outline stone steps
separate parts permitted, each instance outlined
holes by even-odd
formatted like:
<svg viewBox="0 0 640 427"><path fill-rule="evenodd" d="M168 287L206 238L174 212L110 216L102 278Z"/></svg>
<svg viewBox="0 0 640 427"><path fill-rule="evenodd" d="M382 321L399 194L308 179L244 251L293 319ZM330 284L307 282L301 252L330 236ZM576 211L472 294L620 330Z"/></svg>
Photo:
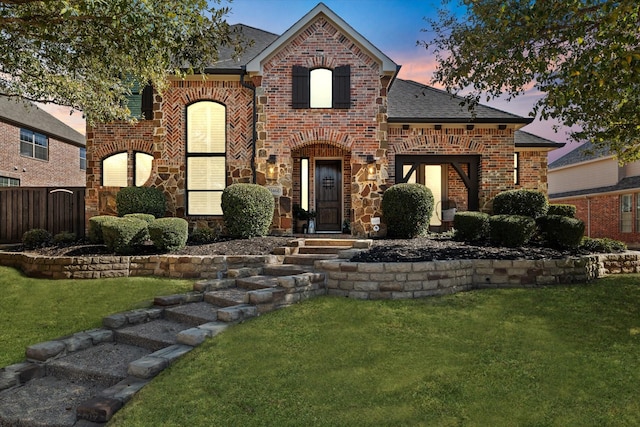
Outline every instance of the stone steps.
<svg viewBox="0 0 640 427"><path fill-rule="evenodd" d="M297 254L295 255L288 255L284 257L283 263L285 264L302 265L313 266L317 260L325 260L334 259L338 256L334 254Z"/></svg>

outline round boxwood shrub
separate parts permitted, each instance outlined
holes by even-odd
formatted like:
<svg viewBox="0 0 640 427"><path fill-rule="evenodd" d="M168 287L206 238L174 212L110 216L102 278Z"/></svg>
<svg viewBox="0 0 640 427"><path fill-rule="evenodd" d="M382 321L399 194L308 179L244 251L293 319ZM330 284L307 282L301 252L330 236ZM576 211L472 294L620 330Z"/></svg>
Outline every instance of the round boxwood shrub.
<svg viewBox="0 0 640 427"><path fill-rule="evenodd" d="M434 206L434 198L431 190L422 184L412 183L402 183L391 186L383 193L382 204L382 211L385 223L387 227L387 235L391 238L413 238L425 233L428 229L430 220Z"/></svg>
<svg viewBox="0 0 640 427"><path fill-rule="evenodd" d="M148 226L149 235L155 247L163 251L176 251L185 247L188 235L188 222L181 218L166 217L157 219L150 223Z"/></svg>
<svg viewBox="0 0 640 427"><path fill-rule="evenodd" d="M575 217L576 211L576 206L568 204L550 204L548 210L547 215L558 215L572 218Z"/></svg>
<svg viewBox="0 0 640 427"><path fill-rule="evenodd" d="M565 216L557 215L547 215L536 219L546 246L558 248L577 248L580 244L584 235L585 226L583 221Z"/></svg>
<svg viewBox="0 0 640 427"><path fill-rule="evenodd" d="M208 244L217 241L220 236L220 232L209 227L201 227L194 229L188 239L191 243L198 244Z"/></svg>
<svg viewBox="0 0 640 427"><path fill-rule="evenodd" d="M120 255L126 255L131 254L149 238L148 223L143 220L135 218L116 218L102 223L102 231L105 244L109 250Z"/></svg>
<svg viewBox="0 0 640 427"><path fill-rule="evenodd" d="M73 243L77 240L77 236L76 233L65 231L63 231L53 236L53 242L57 245L68 245Z"/></svg>
<svg viewBox="0 0 640 427"><path fill-rule="evenodd" d="M627 247L625 243L620 241L609 238L597 238L583 237L580 247L592 253L617 253L626 251Z"/></svg>
<svg viewBox="0 0 640 427"><path fill-rule="evenodd" d="M533 218L537 218L547 214L549 204L546 196L542 191L527 189L519 189L513 190L505 191L495 196L493 200L493 215L511 215L528 216Z"/></svg>
<svg viewBox="0 0 640 427"><path fill-rule="evenodd" d="M89 241L95 244L103 244L104 242L102 227L105 222L106 222L114 219L118 217L105 215L101 215L89 218L88 237Z"/></svg>
<svg viewBox="0 0 640 427"><path fill-rule="evenodd" d="M456 240L467 241L478 241L486 239L488 237L489 225L489 215L483 212L467 211L462 212L457 212L454 217L454 237Z"/></svg>
<svg viewBox="0 0 640 427"><path fill-rule="evenodd" d="M247 238L259 236L264 236L268 234L273 217L275 206L274 197L268 189L262 186L254 184L244 184L240 183L229 186L223 191L221 205L223 212L223 216L226 227L231 237L240 238Z"/></svg>
<svg viewBox="0 0 640 427"><path fill-rule="evenodd" d="M51 243L52 239L52 235L48 230L36 228L25 232L22 237L22 243L25 249L33 249L41 247L46 247Z"/></svg>
<svg viewBox="0 0 640 427"><path fill-rule="evenodd" d="M489 218L489 236L492 243L502 246L513 247L522 246L529 242L532 237L536 234L537 230L536 222L531 216L513 215L494 215Z"/></svg>
<svg viewBox="0 0 640 427"><path fill-rule="evenodd" d="M156 218L164 217L166 210L166 198L160 189L153 187L124 187L116 194L116 203L118 216L123 216L127 214L139 213L143 213L152 215Z"/></svg>
<svg viewBox="0 0 640 427"><path fill-rule="evenodd" d="M140 219L145 221L149 224L150 224L157 218L153 215L144 213L133 213L129 214L125 214L124 217L127 218L135 218Z"/></svg>

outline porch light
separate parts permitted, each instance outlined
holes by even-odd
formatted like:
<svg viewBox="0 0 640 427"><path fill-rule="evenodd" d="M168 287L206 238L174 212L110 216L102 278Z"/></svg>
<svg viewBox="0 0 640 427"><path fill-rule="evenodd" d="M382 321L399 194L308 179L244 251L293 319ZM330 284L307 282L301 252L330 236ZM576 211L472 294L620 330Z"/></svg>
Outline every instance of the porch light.
<svg viewBox="0 0 640 427"><path fill-rule="evenodd" d="M466 130L469 130L467 131L473 130L475 126L473 124L470 124L466 125Z"/></svg>
<svg viewBox="0 0 640 427"><path fill-rule="evenodd" d="M366 162L367 160L367 179L370 180L375 180L376 178L376 173L377 171L375 159L373 155L367 155Z"/></svg>
<svg viewBox="0 0 640 427"><path fill-rule="evenodd" d="M276 160L276 156L277 155L271 154L267 160L267 170L266 175L267 179L273 180L277 179L277 169Z"/></svg>

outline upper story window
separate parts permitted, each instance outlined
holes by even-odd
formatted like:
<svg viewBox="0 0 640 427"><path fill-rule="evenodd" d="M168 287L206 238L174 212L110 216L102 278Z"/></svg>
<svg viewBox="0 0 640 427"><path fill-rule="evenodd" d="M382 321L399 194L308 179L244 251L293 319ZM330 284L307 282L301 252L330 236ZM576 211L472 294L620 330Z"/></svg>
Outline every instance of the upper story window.
<svg viewBox="0 0 640 427"><path fill-rule="evenodd" d="M140 87L137 83L132 89L131 95L127 96L127 105L130 111L131 116L134 117L146 120L153 120L153 87L150 85L144 86L140 91Z"/></svg>
<svg viewBox="0 0 640 427"><path fill-rule="evenodd" d="M20 186L20 180L15 178L0 176L0 187L15 187Z"/></svg>
<svg viewBox="0 0 640 427"><path fill-rule="evenodd" d="M79 150L79 159L80 169L82 170L86 170L87 165L86 162L86 148L81 147Z"/></svg>
<svg viewBox="0 0 640 427"><path fill-rule="evenodd" d="M103 159L102 164L102 186L124 187L128 186L129 155L126 151L109 156ZM151 175L151 167L153 156L146 153L139 152L135 152L133 158L133 182L135 186L140 186L144 185Z"/></svg>
<svg viewBox="0 0 640 427"><path fill-rule="evenodd" d="M20 154L24 156L30 157L43 160L48 160L48 139L45 135L25 129L20 129Z"/></svg>
<svg viewBox="0 0 640 427"><path fill-rule="evenodd" d="M514 153L514 184L519 184L520 182L519 169L520 171L520 157L518 152Z"/></svg>
<svg viewBox="0 0 640 427"><path fill-rule="evenodd" d="M226 107L216 102L210 101L201 101L187 106L187 136L186 153L187 166L186 173L187 215L222 215L221 201L222 193L226 186Z"/></svg>
<svg viewBox="0 0 640 427"><path fill-rule="evenodd" d="M332 70L324 68L311 69L300 66L293 66L292 73L292 107L297 109L316 108L328 108L343 109L350 108L351 104L350 91L350 65L337 67Z"/></svg>

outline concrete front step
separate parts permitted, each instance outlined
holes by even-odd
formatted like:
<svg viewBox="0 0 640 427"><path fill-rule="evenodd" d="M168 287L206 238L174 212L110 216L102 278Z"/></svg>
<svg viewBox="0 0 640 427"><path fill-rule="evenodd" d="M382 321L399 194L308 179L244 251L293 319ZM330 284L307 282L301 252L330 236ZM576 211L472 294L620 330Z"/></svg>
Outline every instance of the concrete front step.
<svg viewBox="0 0 640 427"><path fill-rule="evenodd" d="M114 331L116 342L142 347L154 351L158 350L177 343L177 337L178 333L191 327L192 326L163 319L159 319L146 323L138 324L119 329Z"/></svg>
<svg viewBox="0 0 640 427"><path fill-rule="evenodd" d="M263 273L265 275L277 277L295 275L305 273L313 270L313 266L292 264L282 264L280 265L275 265L265 266Z"/></svg>
<svg viewBox="0 0 640 427"><path fill-rule="evenodd" d="M353 247L357 239L342 239L320 238L308 238L304 240L304 244L301 246L339 246L344 248L348 248Z"/></svg>
<svg viewBox="0 0 640 427"><path fill-rule="evenodd" d="M297 255L293 255L285 256L283 262L285 264L305 265L312 266L314 265L315 261L333 259L337 258L337 255L331 254L299 254Z"/></svg>
<svg viewBox="0 0 640 427"><path fill-rule="evenodd" d="M298 249L298 254L337 254L351 247L339 246L303 246Z"/></svg>

